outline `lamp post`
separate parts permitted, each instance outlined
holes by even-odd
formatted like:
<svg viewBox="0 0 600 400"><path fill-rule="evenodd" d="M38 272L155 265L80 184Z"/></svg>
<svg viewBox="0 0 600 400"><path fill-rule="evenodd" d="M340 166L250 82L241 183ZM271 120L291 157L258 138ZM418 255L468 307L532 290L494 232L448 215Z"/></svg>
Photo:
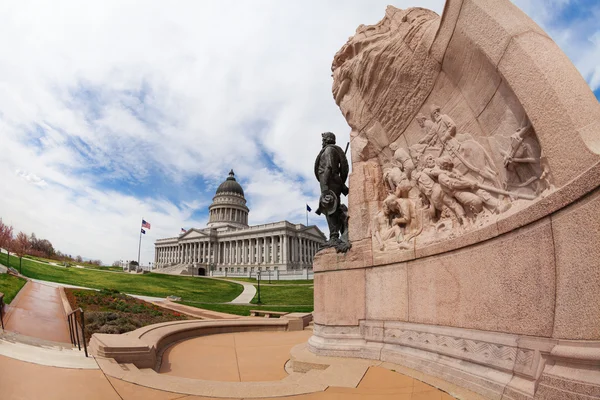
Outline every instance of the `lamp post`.
<svg viewBox="0 0 600 400"><path fill-rule="evenodd" d="M257 276L258 290L258 295L257 304L262 304L260 294L260 281L261 273L260 268L257 272Z"/></svg>
<svg viewBox="0 0 600 400"><path fill-rule="evenodd" d="M271 271L270 269L268 270L269 284L271 284Z"/></svg>

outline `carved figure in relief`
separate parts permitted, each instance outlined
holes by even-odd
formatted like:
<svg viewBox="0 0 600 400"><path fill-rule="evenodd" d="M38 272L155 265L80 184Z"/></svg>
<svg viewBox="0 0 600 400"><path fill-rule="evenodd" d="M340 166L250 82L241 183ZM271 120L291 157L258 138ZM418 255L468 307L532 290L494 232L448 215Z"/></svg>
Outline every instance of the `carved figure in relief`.
<svg viewBox="0 0 600 400"><path fill-rule="evenodd" d="M533 134L533 128L529 122L526 125L518 129L510 138L510 147L507 152L503 152L504 158L504 166L507 171L507 177L506 188L522 188L530 185L537 195L550 186L545 179L548 173L547 169L542 166L541 161L541 149L539 144Z"/></svg>
<svg viewBox="0 0 600 400"><path fill-rule="evenodd" d="M406 198L413 187L409 179L404 171L398 166L393 165L391 166L384 167L383 172L384 181L387 189L388 193L394 194L398 197L402 198Z"/></svg>
<svg viewBox="0 0 600 400"><path fill-rule="evenodd" d="M463 165L463 173L470 172L483 180L487 180L500 188L501 186L493 161L485 149L478 143L472 139L461 142L456 138L456 124L448 115L442 114L439 106L433 105L431 109L431 117L435 124L435 130L442 145L444 151L454 159L456 165Z"/></svg>
<svg viewBox="0 0 600 400"><path fill-rule="evenodd" d="M314 171L316 177L320 184L321 194L319 202L319 206L316 212L319 215L323 213L326 217L330 233L329 238L324 247L335 247L338 252L346 252L352 247L347 237L348 225L347 208L340 201L340 197L343 193L347 197L349 190L345 183L349 172L349 166L345 153L340 147L336 145L336 139L334 134L330 132L326 132L322 134L322 149L315 160Z"/></svg>
<svg viewBox="0 0 600 400"><path fill-rule="evenodd" d="M410 179L412 172L415 168L415 166L411 157L411 156L407 150L401 147L397 143L392 143L389 147L394 153L393 157L393 161L405 172L408 179Z"/></svg>
<svg viewBox="0 0 600 400"><path fill-rule="evenodd" d="M389 145L394 155L383 168L383 181L389 195L384 202L383 210L376 215L373 221L372 234L381 251L396 248L410 248L408 241L430 227L435 227L436 232L447 229L449 219L456 220L462 229L468 229L485 211L496 214L503 213L512 206L511 200L522 199L533 200L536 196L521 190L506 190L506 186L499 182L495 163L482 145L468 134L459 134L452 118L442 113L439 107L433 105L430 120L420 113L416 118L424 134L419 141L407 148L400 147L396 142ZM504 164L512 177L513 187L540 185L546 182L544 170L541 166L539 146L534 138L530 138L531 127L524 127L511 136L511 147L504 155ZM416 193L420 193L422 202L415 202Z"/></svg>
<svg viewBox="0 0 600 400"><path fill-rule="evenodd" d="M461 205L451 196L444 192L440 184L436 181L437 177L435 159L430 155L426 155L418 165L417 169L413 173L413 182L427 200L430 205L430 217L434 218L443 212L445 205L454 215L461 226L464 222L465 212Z"/></svg>
<svg viewBox="0 0 600 400"><path fill-rule="evenodd" d="M431 118L433 122L433 129L441 142L445 147L449 141L456 136L456 125L452 119L447 115L441 114L441 110L439 106L433 105L431 108Z"/></svg>
<svg viewBox="0 0 600 400"><path fill-rule="evenodd" d="M454 170L454 165L452 159L446 155L435 160L438 168L433 170L433 173L437 175L437 179L442 188L447 195L453 197L466 209L470 211L473 216L481 212L484 206L489 210L495 213L500 213L505 211L510 207L510 203L502 205L501 201L494 197L487 191L481 188L477 182L466 179L462 174Z"/></svg>
<svg viewBox="0 0 600 400"><path fill-rule="evenodd" d="M438 142L438 137L436 127L434 123L426 118L423 114L419 113L416 118L416 120L421 128L424 130L425 136L418 141L419 144L425 144L429 146L435 146Z"/></svg>
<svg viewBox="0 0 600 400"><path fill-rule="evenodd" d="M412 199L400 198L391 193L383 202L382 211L378 212L373 220L372 229L373 236L378 244L380 250L393 248L400 249L408 249L412 247L408 242L422 231L422 222L417 214L415 205Z"/></svg>

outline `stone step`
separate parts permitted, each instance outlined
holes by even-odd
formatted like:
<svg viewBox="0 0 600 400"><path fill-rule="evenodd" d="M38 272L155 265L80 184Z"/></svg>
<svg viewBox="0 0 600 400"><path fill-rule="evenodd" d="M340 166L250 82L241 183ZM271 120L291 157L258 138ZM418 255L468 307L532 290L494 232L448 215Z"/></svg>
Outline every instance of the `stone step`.
<svg viewBox="0 0 600 400"><path fill-rule="evenodd" d="M77 346L73 346L71 343L59 342L51 341L33 337L14 332L7 331L3 331L0 334L0 340L2 340L14 343L22 343L28 345L41 347L45 348L56 349L73 350L77 350ZM83 352L83 346L82 349Z"/></svg>
<svg viewBox="0 0 600 400"><path fill-rule="evenodd" d="M93 357L85 357L84 352L72 348L54 347L27 344L21 342L9 341L4 339L0 339L0 355L16 359L22 361L48 366L65 368L88 369L97 369L98 366Z"/></svg>
<svg viewBox="0 0 600 400"><path fill-rule="evenodd" d="M124 371L133 372L139 372L140 370L135 364L131 363L119 363L119 365Z"/></svg>
<svg viewBox="0 0 600 400"><path fill-rule="evenodd" d="M314 384L312 383L319 382L319 384L322 380L321 378L323 371L324 370L320 370L315 369L311 370L310 370L305 373L297 373L299 377L295 378L290 378L292 379L300 385L306 384L309 383Z"/></svg>
<svg viewBox="0 0 600 400"><path fill-rule="evenodd" d="M150 368L143 368L139 369L140 373L147 375L157 375L157 373L154 369Z"/></svg>

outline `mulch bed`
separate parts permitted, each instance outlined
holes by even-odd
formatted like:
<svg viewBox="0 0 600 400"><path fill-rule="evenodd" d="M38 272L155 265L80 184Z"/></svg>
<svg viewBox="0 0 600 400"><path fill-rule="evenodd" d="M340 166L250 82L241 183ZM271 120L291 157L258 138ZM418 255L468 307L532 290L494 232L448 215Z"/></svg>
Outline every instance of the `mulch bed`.
<svg viewBox="0 0 600 400"><path fill-rule="evenodd" d="M72 309L81 307L84 311L85 318L86 338L88 343L93 333L119 334L135 330L141 327L153 324L178 320L187 320L192 318L180 313L160 307L142 300L131 297L114 290L105 289L98 291L79 289L70 289L66 288L65 292Z"/></svg>

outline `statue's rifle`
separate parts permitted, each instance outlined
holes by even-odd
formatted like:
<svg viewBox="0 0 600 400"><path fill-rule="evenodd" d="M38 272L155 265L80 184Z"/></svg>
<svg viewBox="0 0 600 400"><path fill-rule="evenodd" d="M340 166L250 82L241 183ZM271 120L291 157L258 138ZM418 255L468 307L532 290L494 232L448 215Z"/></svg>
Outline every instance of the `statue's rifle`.
<svg viewBox="0 0 600 400"><path fill-rule="evenodd" d="M346 196L348 196L349 192L349 190L348 185L347 187L344 181L342 184L342 193ZM346 155L348 149L350 144L348 141L344 151L344 155Z"/></svg>

